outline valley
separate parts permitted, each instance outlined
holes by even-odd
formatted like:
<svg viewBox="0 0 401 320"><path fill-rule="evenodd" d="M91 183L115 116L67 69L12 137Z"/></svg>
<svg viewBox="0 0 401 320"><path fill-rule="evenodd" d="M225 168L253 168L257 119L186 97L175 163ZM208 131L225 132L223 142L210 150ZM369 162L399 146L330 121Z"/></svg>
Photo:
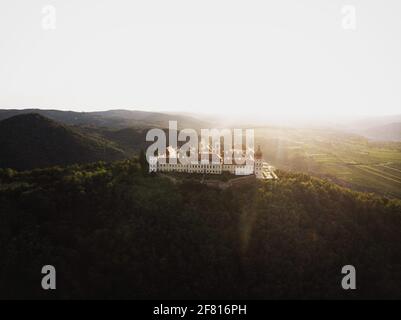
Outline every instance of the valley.
<svg viewBox="0 0 401 320"><path fill-rule="evenodd" d="M151 128L166 128L169 120L178 119L179 128L211 128L215 123L199 119L194 116L166 114L138 111L119 110L102 112L84 113L49 110L29 109L25 110L0 110L0 128L5 127L0 142L0 148L3 152L0 158L0 168L29 169L40 167L96 161L100 160L109 161L131 158L147 148L146 133ZM296 172L301 172L329 180L339 185L359 191L371 192L391 198L401 198L401 142L370 140L359 135L326 127L290 127L270 125L255 127L255 143L261 146L266 160L278 169ZM25 129L19 131L20 123L24 123ZM39 113L41 118L28 116ZM33 126L31 121L42 122ZM15 119L10 127L10 118ZM32 134L34 127L37 132Z"/></svg>
<svg viewBox="0 0 401 320"><path fill-rule="evenodd" d="M256 140L259 141L273 165L280 169L302 172L329 179L334 182L360 191L373 192L390 197L401 198L401 142L374 142L356 135L348 134L336 131L330 131L324 128L315 130L305 129L280 128L278 129L262 129L257 131Z"/></svg>

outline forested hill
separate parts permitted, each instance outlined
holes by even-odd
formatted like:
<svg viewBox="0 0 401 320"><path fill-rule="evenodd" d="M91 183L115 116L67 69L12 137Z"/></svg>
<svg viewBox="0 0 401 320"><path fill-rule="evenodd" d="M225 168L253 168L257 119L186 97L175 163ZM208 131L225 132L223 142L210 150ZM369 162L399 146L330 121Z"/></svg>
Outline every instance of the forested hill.
<svg viewBox="0 0 401 320"><path fill-rule="evenodd" d="M134 160L110 164L96 164L20 172L0 169L0 250L2 254L0 268L0 298L244 298L348 298L401 298L401 205L399 201L386 199L341 188L328 182L302 175L279 173L281 179L274 184L254 180L250 185L233 187L224 190L208 187L195 180L178 179L176 183L161 176L145 174L145 170ZM57 268L57 290L48 292L41 289L41 267L47 263ZM357 272L357 291L345 291L341 289L341 267L348 264L355 265Z"/></svg>
<svg viewBox="0 0 401 320"><path fill-rule="evenodd" d="M120 159L124 158L124 152L108 141L104 139L83 134L74 128L63 125L38 114L25 114L16 116L0 121L0 168L31 169L59 165L65 165L77 163L83 163L103 160L108 161Z"/></svg>
<svg viewBox="0 0 401 320"><path fill-rule="evenodd" d="M177 120L179 128L209 128L209 124L195 117L188 115L140 111L136 110L115 110L92 112L80 112L53 110L35 109L24 109L20 110L10 109L0 110L0 120L2 120L19 115L34 113L39 114L54 121L67 125L114 129L133 128L141 129L154 128L165 128L169 120Z"/></svg>

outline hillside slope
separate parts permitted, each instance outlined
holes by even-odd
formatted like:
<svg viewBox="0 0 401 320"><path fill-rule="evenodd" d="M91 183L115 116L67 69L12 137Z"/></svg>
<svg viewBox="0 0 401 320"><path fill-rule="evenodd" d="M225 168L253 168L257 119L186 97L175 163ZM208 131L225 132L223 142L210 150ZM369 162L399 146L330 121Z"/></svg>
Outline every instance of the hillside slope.
<svg viewBox="0 0 401 320"><path fill-rule="evenodd" d="M175 183L164 177L144 174L137 161L125 161L120 163L87 165L67 168L18 173L0 170L0 250L2 257L0 272L0 298L95 298L172 299L177 298L232 299L345 298L401 298L401 202L351 191L306 175L279 173L281 179L274 184L255 180L251 185L233 187L223 190L205 186L197 180L179 180ZM53 264L57 270L57 291L45 291L40 288L40 269L45 264ZM342 266L352 264L357 272L357 290L346 291L341 288Z"/></svg>
<svg viewBox="0 0 401 320"><path fill-rule="evenodd" d="M60 124L54 121L37 114L25 114L6 119L0 122L0 167L4 168L7 167L18 169L25 169L38 168L57 165L64 165L76 163L82 163L103 160L109 161L123 158L124 153L107 141L84 135L72 128Z"/></svg>

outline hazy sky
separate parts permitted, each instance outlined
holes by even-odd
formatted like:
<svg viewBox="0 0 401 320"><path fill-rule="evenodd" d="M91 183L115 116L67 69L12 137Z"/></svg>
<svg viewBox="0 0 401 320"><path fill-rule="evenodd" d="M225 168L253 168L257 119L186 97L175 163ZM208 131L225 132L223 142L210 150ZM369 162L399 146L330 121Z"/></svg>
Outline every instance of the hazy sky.
<svg viewBox="0 0 401 320"><path fill-rule="evenodd" d="M271 114L342 114L347 115L401 113L401 0L279 0L273 1L239 0L80 0L0 0L0 108L14 108L37 107L86 111L122 108L155 111L174 111L249 114L265 117ZM349 8L342 11L347 4L356 8L356 29L352 30L352 21ZM46 5L54 6L56 12L55 29L45 29L53 26L51 11Z"/></svg>

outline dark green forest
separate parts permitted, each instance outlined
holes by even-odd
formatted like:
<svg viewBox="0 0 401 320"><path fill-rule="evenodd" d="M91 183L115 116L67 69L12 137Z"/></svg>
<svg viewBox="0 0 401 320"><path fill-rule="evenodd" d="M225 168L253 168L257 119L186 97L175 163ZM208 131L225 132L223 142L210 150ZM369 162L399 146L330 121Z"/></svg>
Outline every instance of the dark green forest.
<svg viewBox="0 0 401 320"><path fill-rule="evenodd" d="M69 165L77 163L85 163L99 161L107 161L120 160L125 157L124 151L112 142L99 136L90 135L75 127L67 126L35 113L19 115L0 121L0 168L12 168L22 170L47 167L58 165Z"/></svg>
<svg viewBox="0 0 401 320"><path fill-rule="evenodd" d="M0 298L78 299L89 298L127 298L144 299L191 298L298 299L319 298L328 299L401 298L401 203L371 194L359 193L342 188L327 181L300 174L279 172L280 180L273 182L252 180L246 184L223 189L209 187L192 178L171 179L161 176L147 174L139 160L132 159L109 164L102 162L19 172L9 169L0 169ZM46 264L55 265L57 272L57 291L44 291L41 287L41 267ZM341 267L348 264L355 265L357 272L357 291L344 291L341 287Z"/></svg>

